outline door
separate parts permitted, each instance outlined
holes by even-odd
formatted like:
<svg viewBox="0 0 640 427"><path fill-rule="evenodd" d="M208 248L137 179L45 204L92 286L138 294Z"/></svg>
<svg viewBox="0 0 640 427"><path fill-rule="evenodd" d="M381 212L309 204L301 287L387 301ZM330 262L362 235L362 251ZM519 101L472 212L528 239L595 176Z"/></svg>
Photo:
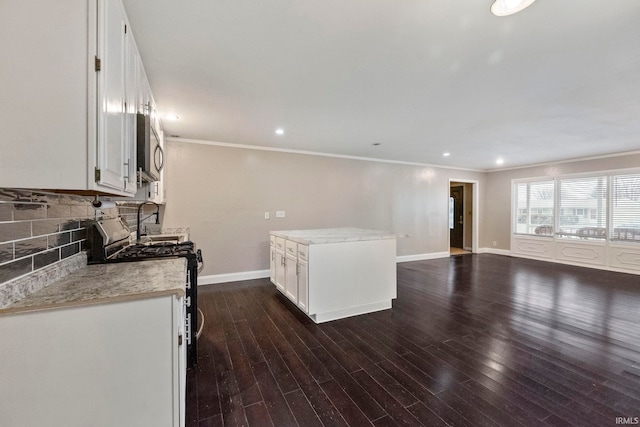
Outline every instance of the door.
<svg viewBox="0 0 640 427"><path fill-rule="evenodd" d="M126 119L125 77L128 70L126 66L127 60L126 16L123 7L120 2L101 2L98 41L98 55L101 61L101 66L98 72L98 139L97 162L100 173L95 180L101 185L120 190L124 190L129 179L128 172L131 164L127 165L129 153L128 147L125 143L128 129Z"/></svg>
<svg viewBox="0 0 640 427"><path fill-rule="evenodd" d="M450 188L449 224L450 232L450 247L460 248L464 248L463 235L463 227L464 223L463 219L464 209L464 191L463 186L455 186Z"/></svg>
<svg viewBox="0 0 640 427"><path fill-rule="evenodd" d="M285 277L285 256L284 252L276 249L275 258L275 284L277 289L284 293L285 289L284 287L286 278Z"/></svg>
<svg viewBox="0 0 640 427"><path fill-rule="evenodd" d="M276 284L276 250L274 246L270 246L270 281L274 284Z"/></svg>
<svg viewBox="0 0 640 427"><path fill-rule="evenodd" d="M287 254L286 253L285 270L285 280L286 296L290 298L294 303L298 304L298 294L297 257Z"/></svg>
<svg viewBox="0 0 640 427"><path fill-rule="evenodd" d="M308 313L308 264L306 261L298 259L298 306L306 313Z"/></svg>

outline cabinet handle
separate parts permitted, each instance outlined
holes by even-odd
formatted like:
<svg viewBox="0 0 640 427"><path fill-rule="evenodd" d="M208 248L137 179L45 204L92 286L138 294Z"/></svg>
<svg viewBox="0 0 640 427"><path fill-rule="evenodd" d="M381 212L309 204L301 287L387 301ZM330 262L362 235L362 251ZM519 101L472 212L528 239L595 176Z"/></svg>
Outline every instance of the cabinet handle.
<svg viewBox="0 0 640 427"><path fill-rule="evenodd" d="M296 263L296 274L298 277L299 273L299 265L300 264Z"/></svg>
<svg viewBox="0 0 640 427"><path fill-rule="evenodd" d="M271 260L274 261L275 261L275 253L273 250L271 253Z"/></svg>
<svg viewBox="0 0 640 427"><path fill-rule="evenodd" d="M129 162L130 164L129 158L124 164L126 168L126 173L127 173L125 177L124 178L126 182L127 180L128 182L130 173Z"/></svg>
<svg viewBox="0 0 640 427"><path fill-rule="evenodd" d="M285 266L286 259L285 257L281 257L281 265L284 266Z"/></svg>

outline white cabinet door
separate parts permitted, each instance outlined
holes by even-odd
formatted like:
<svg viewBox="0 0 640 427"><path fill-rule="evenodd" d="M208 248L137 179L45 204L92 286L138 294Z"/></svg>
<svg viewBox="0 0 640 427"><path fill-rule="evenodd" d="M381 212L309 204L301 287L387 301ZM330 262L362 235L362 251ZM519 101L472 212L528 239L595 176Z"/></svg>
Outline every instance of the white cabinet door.
<svg viewBox="0 0 640 427"><path fill-rule="evenodd" d="M285 293L285 285L286 281L285 272L285 255L283 251L276 249L275 260L275 284L277 289L284 293Z"/></svg>
<svg viewBox="0 0 640 427"><path fill-rule="evenodd" d="M272 244L270 247L270 280L274 285L276 282L276 252L275 248Z"/></svg>
<svg viewBox="0 0 640 427"><path fill-rule="evenodd" d="M137 123L136 118L138 98L138 94L140 90L139 83L139 70L141 66L140 56L130 29L127 29L126 35L126 61L125 84L125 136L123 140L123 144L125 153L124 172L125 191L130 194L135 194L137 190L136 165L136 158L137 154L136 145L136 130Z"/></svg>
<svg viewBox="0 0 640 427"><path fill-rule="evenodd" d="M127 137L126 104L125 92L126 88L127 60L126 15L122 4L117 1L105 1L99 3L98 40L98 56L100 60L100 69L98 73L98 114L97 167L100 172L96 179L98 184L118 190L125 190L126 165L129 145L125 143Z"/></svg>
<svg viewBox="0 0 640 427"><path fill-rule="evenodd" d="M297 304L298 302L298 287L297 264L297 258L294 256L287 253L285 263L285 295Z"/></svg>
<svg viewBox="0 0 640 427"><path fill-rule="evenodd" d="M298 266L298 306L306 313L308 313L308 302L309 298L308 279L308 262L299 258L297 266Z"/></svg>

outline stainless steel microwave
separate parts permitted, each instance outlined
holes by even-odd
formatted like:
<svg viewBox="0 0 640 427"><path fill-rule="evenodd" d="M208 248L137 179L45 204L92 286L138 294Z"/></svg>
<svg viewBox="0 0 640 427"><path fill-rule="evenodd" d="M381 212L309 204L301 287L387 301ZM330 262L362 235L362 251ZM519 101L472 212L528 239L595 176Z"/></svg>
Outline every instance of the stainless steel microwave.
<svg viewBox="0 0 640 427"><path fill-rule="evenodd" d="M151 125L150 116L138 113L136 116L136 124L137 130L136 134L137 156L137 167L138 179L144 182L151 182L160 180L160 172L164 165L164 153L160 145L160 141L155 129Z"/></svg>

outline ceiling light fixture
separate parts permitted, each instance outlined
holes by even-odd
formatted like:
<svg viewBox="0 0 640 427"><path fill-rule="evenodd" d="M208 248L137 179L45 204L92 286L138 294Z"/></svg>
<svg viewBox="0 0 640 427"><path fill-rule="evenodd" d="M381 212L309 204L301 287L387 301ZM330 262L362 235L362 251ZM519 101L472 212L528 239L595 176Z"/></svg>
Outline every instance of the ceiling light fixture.
<svg viewBox="0 0 640 427"><path fill-rule="evenodd" d="M514 14L521 11L532 4L536 0L495 0L491 7L491 11L494 15L499 16L506 16Z"/></svg>
<svg viewBox="0 0 640 427"><path fill-rule="evenodd" d="M282 135L284 134L284 130L281 128L277 128L275 131L276 134L278 135Z"/></svg>
<svg viewBox="0 0 640 427"><path fill-rule="evenodd" d="M499 158L496 160L496 164L498 165L502 165L504 163L504 159L503 158Z"/></svg>
<svg viewBox="0 0 640 427"><path fill-rule="evenodd" d="M162 115L163 119L170 121L175 121L179 119L180 118L177 114L173 113L166 113Z"/></svg>
<svg viewBox="0 0 640 427"><path fill-rule="evenodd" d="M443 155L443 157L449 157L450 155L450 153L448 152L444 152Z"/></svg>

